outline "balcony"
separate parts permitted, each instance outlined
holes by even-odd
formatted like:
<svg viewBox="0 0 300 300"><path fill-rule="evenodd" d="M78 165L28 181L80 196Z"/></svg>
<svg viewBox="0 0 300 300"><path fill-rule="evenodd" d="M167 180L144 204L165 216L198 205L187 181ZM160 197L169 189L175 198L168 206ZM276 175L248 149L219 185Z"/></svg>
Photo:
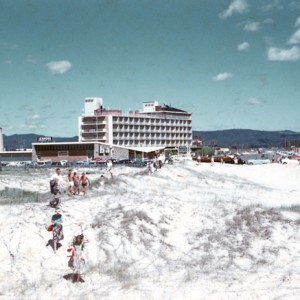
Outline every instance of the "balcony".
<svg viewBox="0 0 300 300"><path fill-rule="evenodd" d="M98 128L97 130L95 129L81 130L81 133L94 133L101 132L102 133L107 131L106 128L100 129Z"/></svg>
<svg viewBox="0 0 300 300"><path fill-rule="evenodd" d="M104 136L102 137L97 137L99 138L95 137L82 137L81 140L84 141L95 141L104 140L108 139Z"/></svg>
<svg viewBox="0 0 300 300"><path fill-rule="evenodd" d="M108 122L104 121L100 121L98 122L94 121L92 122L83 122L82 121L81 126L90 125L95 125L93 126L98 125L104 125Z"/></svg>

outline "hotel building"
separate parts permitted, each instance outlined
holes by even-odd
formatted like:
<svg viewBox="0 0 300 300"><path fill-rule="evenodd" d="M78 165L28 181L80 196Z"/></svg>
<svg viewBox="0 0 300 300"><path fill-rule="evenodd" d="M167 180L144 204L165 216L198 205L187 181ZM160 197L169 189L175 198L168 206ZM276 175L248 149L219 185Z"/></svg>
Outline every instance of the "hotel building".
<svg viewBox="0 0 300 300"><path fill-rule="evenodd" d="M159 105L158 101L148 102L143 102L143 111L130 111L128 115L124 115L121 110L109 110L104 108L102 98L85 98L84 112L83 116L79 117L79 142L100 142L112 145L127 147L160 147L184 149L188 152L192 139L192 117L191 113L166 105Z"/></svg>

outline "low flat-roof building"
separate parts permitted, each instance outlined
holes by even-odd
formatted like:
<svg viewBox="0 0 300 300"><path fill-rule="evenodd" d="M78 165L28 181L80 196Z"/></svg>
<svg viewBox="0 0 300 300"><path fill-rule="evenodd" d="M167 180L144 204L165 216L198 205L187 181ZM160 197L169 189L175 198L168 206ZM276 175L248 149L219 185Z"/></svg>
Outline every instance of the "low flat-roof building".
<svg viewBox="0 0 300 300"><path fill-rule="evenodd" d="M152 158L158 153L164 150L164 147L131 148L113 145L97 142L62 142L58 143L54 142L48 143L33 143L32 158L33 161L42 160L50 160L53 162L59 162L62 160L66 160L70 162L74 161L89 160L106 160L111 158L116 159L124 159L145 158L147 157Z"/></svg>
<svg viewBox="0 0 300 300"><path fill-rule="evenodd" d="M32 150L27 150L25 151L0 151L0 161L3 162L16 162L27 161L31 161L32 159Z"/></svg>

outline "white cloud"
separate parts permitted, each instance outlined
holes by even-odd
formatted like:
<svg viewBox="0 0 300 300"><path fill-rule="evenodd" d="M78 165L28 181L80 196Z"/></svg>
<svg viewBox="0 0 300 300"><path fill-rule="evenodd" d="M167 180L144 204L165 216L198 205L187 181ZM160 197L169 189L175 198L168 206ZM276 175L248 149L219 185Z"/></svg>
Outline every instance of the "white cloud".
<svg viewBox="0 0 300 300"><path fill-rule="evenodd" d="M288 41L288 44L299 44L300 42L300 27L290 38Z"/></svg>
<svg viewBox="0 0 300 300"><path fill-rule="evenodd" d="M18 48L18 45L9 43L7 42L3 42L2 45L3 48L13 50Z"/></svg>
<svg viewBox="0 0 300 300"><path fill-rule="evenodd" d="M262 23L265 24L273 24L274 22L274 20L270 18L265 19Z"/></svg>
<svg viewBox="0 0 300 300"><path fill-rule="evenodd" d="M33 108L30 106L26 104L22 104L24 105L20 105L18 108L19 111L24 111L24 110L28 112L33 113Z"/></svg>
<svg viewBox="0 0 300 300"><path fill-rule="evenodd" d="M263 11L268 12L275 10L282 10L284 8L278 0L274 0L273 2L263 6L262 9Z"/></svg>
<svg viewBox="0 0 300 300"><path fill-rule="evenodd" d="M250 46L248 42L244 42L240 44L237 46L238 51L243 51L248 50Z"/></svg>
<svg viewBox="0 0 300 300"><path fill-rule="evenodd" d="M295 24L296 28L298 26L300 26L300 16L299 16L296 21Z"/></svg>
<svg viewBox="0 0 300 300"><path fill-rule="evenodd" d="M260 23L258 22L250 22L250 21L246 23L244 27L244 30L253 32L258 31L261 27L260 28Z"/></svg>
<svg viewBox="0 0 300 300"><path fill-rule="evenodd" d="M42 129L46 128L45 127L45 125L43 124L30 123L28 124L22 128L26 128L26 127L31 130Z"/></svg>
<svg viewBox="0 0 300 300"><path fill-rule="evenodd" d="M218 81L223 81L228 79L234 76L230 73L224 72L226 73L220 73L213 77L213 80Z"/></svg>
<svg viewBox="0 0 300 300"><path fill-rule="evenodd" d="M222 12L219 16L224 19L230 17L235 13L241 13L239 14L246 12L247 10L248 5L246 1L244 0L233 0L230 4L228 8Z"/></svg>
<svg viewBox="0 0 300 300"><path fill-rule="evenodd" d="M253 105L258 105L262 104L261 100L260 100L256 98L251 98L247 100L247 103Z"/></svg>
<svg viewBox="0 0 300 300"><path fill-rule="evenodd" d="M272 47L269 48L267 52L267 56L268 60L275 61L293 61L300 60L300 51L299 47L295 46L291 47L293 48L288 49L284 49Z"/></svg>
<svg viewBox="0 0 300 300"><path fill-rule="evenodd" d="M53 61L46 64L46 65L51 74L55 75L58 74L62 74L68 71L72 66L72 64L68 61Z"/></svg>
<svg viewBox="0 0 300 300"><path fill-rule="evenodd" d="M7 60L3 62L6 64L12 64L12 60Z"/></svg>
<svg viewBox="0 0 300 300"><path fill-rule="evenodd" d="M30 56L28 57L27 57L26 61L27 63L36 64L38 63L38 60Z"/></svg>
<svg viewBox="0 0 300 300"><path fill-rule="evenodd" d="M29 119L34 120L39 120L40 118L41 117L37 114L33 114L35 115L29 117Z"/></svg>

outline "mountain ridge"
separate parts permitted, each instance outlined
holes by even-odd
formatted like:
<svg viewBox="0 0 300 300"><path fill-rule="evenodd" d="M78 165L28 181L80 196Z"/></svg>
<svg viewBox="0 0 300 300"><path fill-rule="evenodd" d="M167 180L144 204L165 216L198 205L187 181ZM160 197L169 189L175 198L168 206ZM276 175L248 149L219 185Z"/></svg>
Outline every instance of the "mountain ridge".
<svg viewBox="0 0 300 300"><path fill-rule="evenodd" d="M289 130L270 131L247 129L225 129L227 130L205 131L193 130L193 139L199 138L203 140L205 146L234 147L240 148L267 147L279 147L290 146L293 144L298 147L300 146L300 133ZM9 150L32 148L32 143L38 142L38 138L47 136L31 133L27 134L19 134L7 135L3 134L4 147ZM54 142L74 142L78 141L78 135L73 137L53 137Z"/></svg>
<svg viewBox="0 0 300 300"><path fill-rule="evenodd" d="M269 131L262 130L244 129L226 129L228 130L206 131L193 131L193 138L200 136L204 142L204 145L214 145L224 147L252 148L257 147L280 147L289 146L293 143L299 144L300 138L300 133L289 130Z"/></svg>

